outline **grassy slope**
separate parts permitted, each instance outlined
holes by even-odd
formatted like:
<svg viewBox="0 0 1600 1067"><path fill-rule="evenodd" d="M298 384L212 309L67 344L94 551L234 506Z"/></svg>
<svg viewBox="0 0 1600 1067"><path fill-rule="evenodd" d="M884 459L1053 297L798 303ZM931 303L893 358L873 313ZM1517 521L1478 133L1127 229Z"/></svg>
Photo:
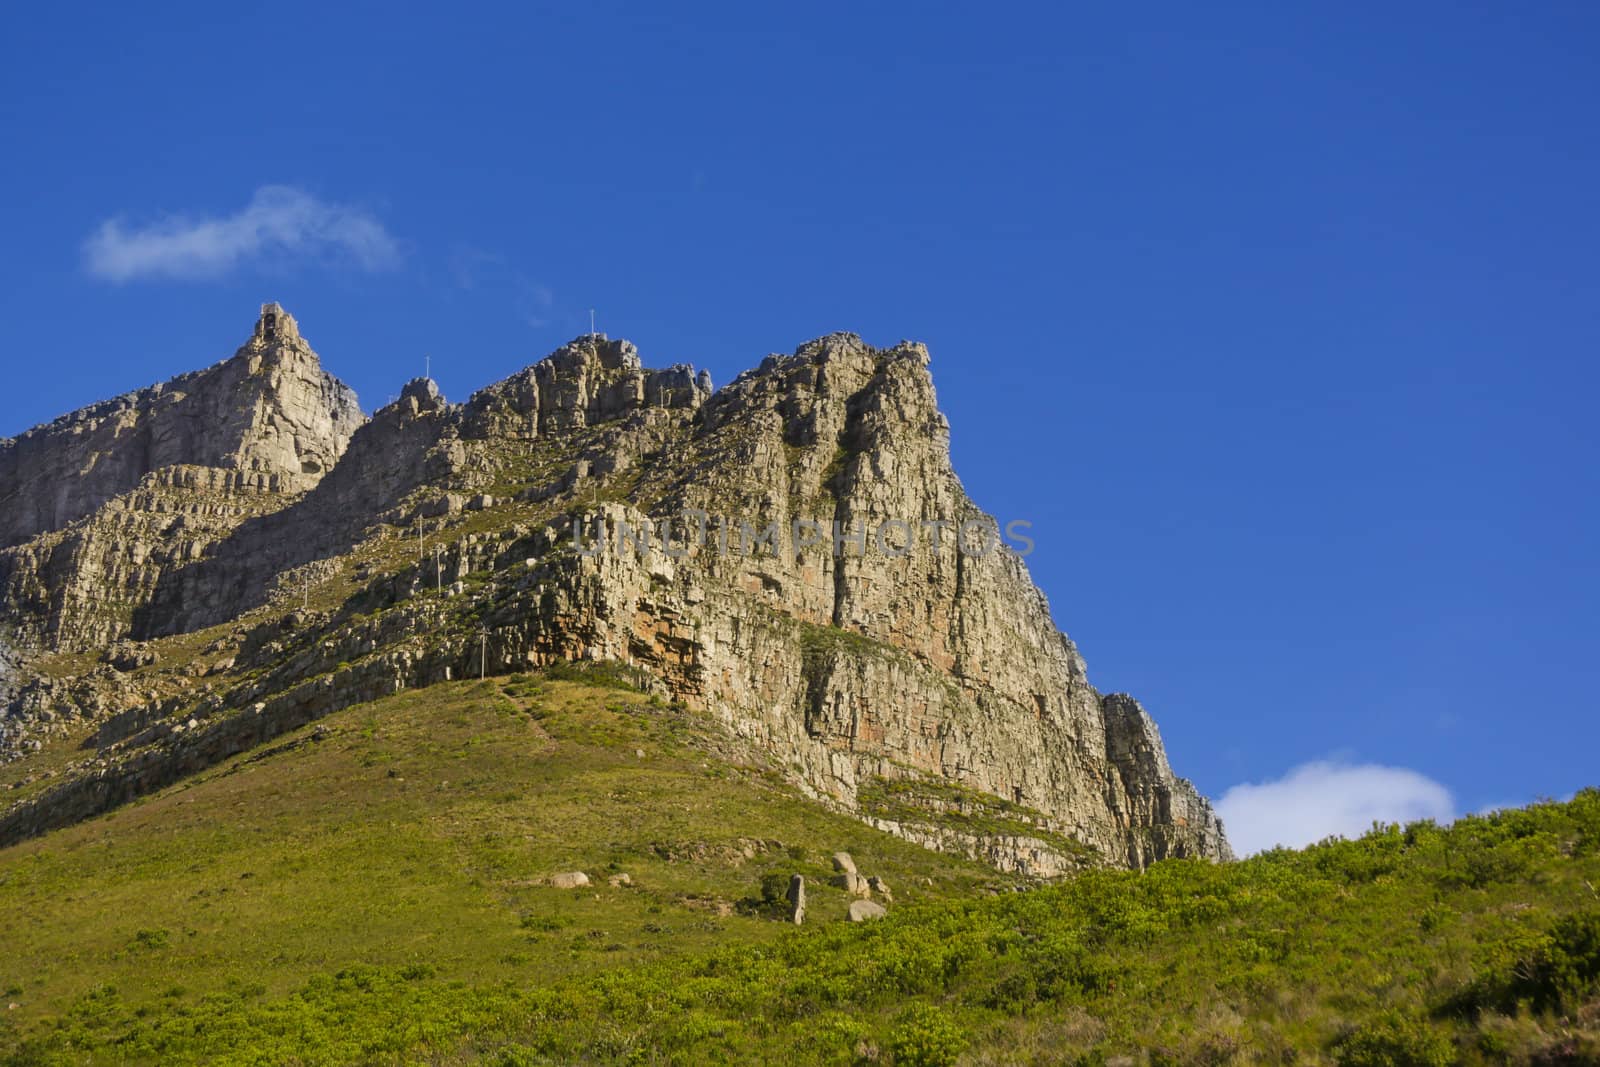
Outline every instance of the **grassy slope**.
<svg viewBox="0 0 1600 1067"><path fill-rule="evenodd" d="M883 876L903 900L968 891L1000 879L975 864L930 853L808 803L761 771L727 763L704 724L631 692L571 682L524 679L440 686L353 708L324 720L322 741L308 728L132 806L0 853L0 1000L21 1006L0 1013L0 1048L89 1011L89 1043L111 1039L128 1023L224 1002L235 1007L279 999L314 976L358 965L429 974L431 984L544 981L722 945L772 940L782 925L732 906L759 893L762 874L798 871L810 875L812 916L844 915L844 892L823 886L832 850L850 849L866 872ZM545 875L583 869L597 883L585 892L560 891L537 884ZM634 887L611 888L607 876L626 871Z"/></svg>
<svg viewBox="0 0 1600 1067"><path fill-rule="evenodd" d="M617 690L526 680L437 687L332 716L325 741L302 734L118 813L0 853L0 998L22 1005L0 1017L0 1045L14 1062L546 1062L1107 1063L1333 1062L1351 1064L1594 1062L1600 1057L1600 792L1439 829L1426 824L1222 867L1170 861L1143 875L1095 871L1060 887L992 897L978 891L997 880L965 863L923 852L798 800L760 772L729 765L695 721ZM859 928L838 922L846 903L837 890L813 889L810 925L800 929L716 906L757 894L762 875L801 870L820 882L826 853L841 846L892 884L898 901L888 921ZM628 871L637 888L562 892L533 884L542 874L571 869ZM745 859L741 838L782 842Z"/></svg>

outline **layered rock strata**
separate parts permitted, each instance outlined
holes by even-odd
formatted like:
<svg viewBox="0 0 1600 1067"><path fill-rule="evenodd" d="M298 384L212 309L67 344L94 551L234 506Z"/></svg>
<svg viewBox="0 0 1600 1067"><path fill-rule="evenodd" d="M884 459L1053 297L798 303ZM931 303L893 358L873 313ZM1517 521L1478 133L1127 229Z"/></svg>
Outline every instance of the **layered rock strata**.
<svg viewBox="0 0 1600 1067"><path fill-rule="evenodd" d="M291 316L276 304L264 305L251 339L224 363L79 411L0 443L0 589L5 599L5 620L20 641L57 649L100 648L134 631L135 617L165 574L203 557L208 547L252 518L278 510L318 483L336 465L363 417L353 391L325 372Z"/></svg>
<svg viewBox="0 0 1600 1067"><path fill-rule="evenodd" d="M457 406L421 381L351 434L338 462L285 506L224 516L178 560L91 579L121 589L130 609L119 624L76 634L131 634L159 645L205 627L232 626L205 694L182 688L100 725L98 765L0 817L0 837L29 834L108 806L331 710L403 688L572 660L629 664L664 694L704 713L810 793L928 845L956 849L1024 874L1060 875L1086 859L1138 867L1167 856L1229 856L1210 804L1171 770L1153 721L1131 697L1100 695L999 526L971 503L949 465L948 426L937 407L926 349L907 342L882 351L841 333L767 359L720 390L687 366L648 371L630 343L588 336ZM986 800L1000 820L966 836L932 828L909 808L875 809L885 783L941 783ZM60 592L88 580L69 555L56 571L34 567L35 615L49 618ZM286 575L332 599L289 622Z"/></svg>

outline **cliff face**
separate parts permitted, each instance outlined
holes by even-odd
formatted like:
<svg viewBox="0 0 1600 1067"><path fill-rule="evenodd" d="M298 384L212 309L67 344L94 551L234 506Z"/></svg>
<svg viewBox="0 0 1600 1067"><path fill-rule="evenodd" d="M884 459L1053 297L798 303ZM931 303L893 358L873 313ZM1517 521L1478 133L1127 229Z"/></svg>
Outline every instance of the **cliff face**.
<svg viewBox="0 0 1600 1067"><path fill-rule="evenodd" d="M99 764L0 817L0 841L94 811L339 706L469 673L516 670L573 660L628 663L664 694L722 720L755 752L805 789L892 831L1031 874L1058 875L1092 858L1133 867L1174 854L1227 858L1227 846L1209 804L1170 769L1153 721L1131 697L1100 695L1001 531L969 501L949 465L947 424L937 407L925 349L912 343L877 351L850 335L833 335L766 361L719 391L687 366L647 371L630 343L588 337L454 407L421 381L355 431L330 473L284 507L229 510L154 571L97 572L131 606L115 636L134 634L153 655L210 626L205 684L151 663L111 673L143 695L83 699L68 688L105 693L110 685L40 680L10 704L10 751L70 730L76 713L98 723ZM55 531L28 542L24 556L50 561L27 572L33 607L12 620L60 618L59 592L87 579L81 557L46 548ZM234 448L227 471L301 463L299 487L327 466L302 432ZM935 815L964 813L972 831L952 833ZM87 648L100 639L81 627L70 639ZM194 498L219 501L235 490L225 485ZM103 709L119 699L130 706L107 722Z"/></svg>
<svg viewBox="0 0 1600 1067"><path fill-rule="evenodd" d="M57 530L94 512L112 498L137 488L151 472L181 464L235 471L234 483L292 491L308 487L335 465L362 417L354 392L321 370L317 356L300 337L295 321L276 305L267 305L250 341L228 361L79 411L0 443L0 546L10 546L42 532Z"/></svg>
<svg viewBox="0 0 1600 1067"><path fill-rule="evenodd" d="M115 640L131 632L134 614L164 572L200 557L207 546L245 519L281 508L332 470L363 418L354 392L326 372L288 314L274 304L265 306L251 338L233 357L215 366L81 410L0 443L0 589L5 593L8 621L21 635L58 648L89 648Z"/></svg>

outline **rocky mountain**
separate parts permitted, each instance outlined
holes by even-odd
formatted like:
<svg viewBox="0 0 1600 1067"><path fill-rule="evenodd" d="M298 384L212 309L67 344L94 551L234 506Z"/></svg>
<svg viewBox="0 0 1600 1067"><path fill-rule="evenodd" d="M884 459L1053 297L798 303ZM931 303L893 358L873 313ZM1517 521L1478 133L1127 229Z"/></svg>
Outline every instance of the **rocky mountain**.
<svg viewBox="0 0 1600 1067"><path fill-rule="evenodd" d="M264 307L251 340L231 358L212 367L75 412L0 443L0 545L9 546L91 515L114 497L137 489L151 473L174 467L199 466L235 472L231 483L283 492L307 488L337 463L350 437L363 420L354 392L321 369L317 356L300 336L295 320L274 303Z"/></svg>
<svg viewBox="0 0 1600 1067"><path fill-rule="evenodd" d="M218 366L60 419L0 445L0 578L10 679L0 736L12 797L0 818L0 844L98 813L345 706L448 680L576 663L605 666L722 725L752 754L822 801L909 839L1044 878L1096 863L1139 867L1166 856L1230 856L1210 804L1171 770L1153 721L1133 698L1096 692L1074 645L1057 630L1007 531L971 503L954 474L924 347L908 342L882 351L841 333L766 359L719 390L689 366L647 370L633 345L593 334L455 405L426 380L410 382L399 399L363 421L352 392L325 373L286 311L267 304L248 344Z"/></svg>
<svg viewBox="0 0 1600 1067"><path fill-rule="evenodd" d="M363 418L355 393L323 370L292 317L274 303L264 306L252 338L228 361L68 415L0 443L0 589L5 592L5 622L15 634L51 647L92 648L128 635L134 614L163 573L201 557L210 543L232 532L245 518L270 513L296 498L336 465Z"/></svg>

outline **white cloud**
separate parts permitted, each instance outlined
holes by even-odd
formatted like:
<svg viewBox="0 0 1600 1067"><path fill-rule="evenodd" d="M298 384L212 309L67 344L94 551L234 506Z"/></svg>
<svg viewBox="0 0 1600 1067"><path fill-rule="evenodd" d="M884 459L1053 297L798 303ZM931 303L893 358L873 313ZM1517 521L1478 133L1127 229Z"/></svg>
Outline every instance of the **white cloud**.
<svg viewBox="0 0 1600 1067"><path fill-rule="evenodd" d="M1374 821L1401 823L1427 818L1446 823L1455 817L1455 802L1448 788L1418 772L1404 768L1323 760L1303 764L1276 781L1240 784L1229 789L1216 804L1230 842L1237 853L1244 856L1278 845L1302 847L1333 835L1354 838L1369 830Z"/></svg>
<svg viewBox="0 0 1600 1067"><path fill-rule="evenodd" d="M218 218L169 217L142 227L127 227L121 219L108 220L84 243L86 270L98 277L115 282L154 278L201 279L222 276L249 259L275 255L347 259L365 271L392 268L400 259L399 244L372 215L358 208L325 202L298 188L277 185L259 187L247 206L235 214Z"/></svg>

